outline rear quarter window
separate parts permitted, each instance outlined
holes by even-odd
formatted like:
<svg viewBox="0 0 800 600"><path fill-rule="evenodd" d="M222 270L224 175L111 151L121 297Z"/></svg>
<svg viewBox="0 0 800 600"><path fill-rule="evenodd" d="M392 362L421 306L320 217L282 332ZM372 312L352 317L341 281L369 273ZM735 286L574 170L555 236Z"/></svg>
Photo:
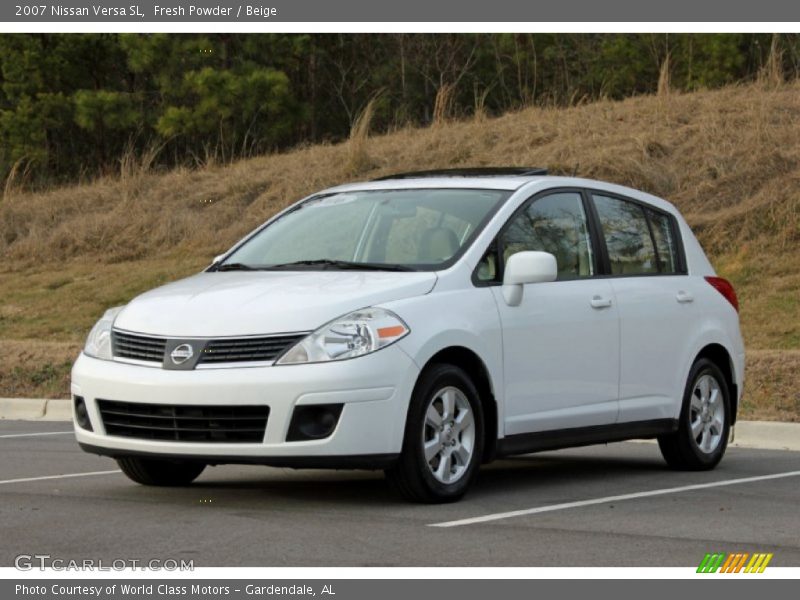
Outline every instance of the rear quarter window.
<svg viewBox="0 0 800 600"><path fill-rule="evenodd" d="M659 266L660 272L666 274L674 274L680 272L679 247L675 235L675 229L673 225L673 220L669 215L650 209L645 209L651 225L654 240L658 256Z"/></svg>

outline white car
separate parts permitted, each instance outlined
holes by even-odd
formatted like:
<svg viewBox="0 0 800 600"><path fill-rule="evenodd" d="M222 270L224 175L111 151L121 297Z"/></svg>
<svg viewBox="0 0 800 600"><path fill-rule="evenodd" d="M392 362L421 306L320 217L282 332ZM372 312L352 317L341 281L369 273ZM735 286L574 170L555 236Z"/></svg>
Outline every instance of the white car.
<svg viewBox="0 0 800 600"><path fill-rule="evenodd" d="M657 438L664 458L673 469L711 469L722 459L743 389L744 357L735 290L716 274L688 225L671 203L639 191L598 181L546 175L541 169L510 168L420 172L331 188L297 202L248 235L203 272L140 295L125 306L110 309L94 327L71 375L76 437L85 451L114 457L131 480L147 485L186 485L208 465L250 463L291 467L384 469L390 482L411 501L439 502L460 499L475 478L480 464L502 456L636 438Z"/></svg>

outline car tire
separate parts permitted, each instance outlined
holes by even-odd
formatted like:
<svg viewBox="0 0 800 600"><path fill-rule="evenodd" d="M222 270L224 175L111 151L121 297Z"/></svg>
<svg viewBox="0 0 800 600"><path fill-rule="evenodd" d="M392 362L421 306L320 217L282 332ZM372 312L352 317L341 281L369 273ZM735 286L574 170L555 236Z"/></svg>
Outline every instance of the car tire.
<svg viewBox="0 0 800 600"><path fill-rule="evenodd" d="M149 486L186 486L193 482L202 472L206 465L203 463L191 461L177 461L139 458L140 457L119 457L117 462L121 470L128 478L137 483Z"/></svg>
<svg viewBox="0 0 800 600"><path fill-rule="evenodd" d="M727 447L730 428L730 419L732 414L730 392L724 375L718 366L710 360L703 358L695 362L690 372L685 389L677 431L659 437L658 441L661 452L668 465L675 470L712 470L721 460Z"/></svg>
<svg viewBox="0 0 800 600"><path fill-rule="evenodd" d="M459 367L448 364L436 364L427 368L421 375L412 394L406 424L402 451L398 462L386 471L388 482L406 499L414 502L441 503L457 501L465 494L478 472L484 445L484 420L479 394L471 378Z"/></svg>

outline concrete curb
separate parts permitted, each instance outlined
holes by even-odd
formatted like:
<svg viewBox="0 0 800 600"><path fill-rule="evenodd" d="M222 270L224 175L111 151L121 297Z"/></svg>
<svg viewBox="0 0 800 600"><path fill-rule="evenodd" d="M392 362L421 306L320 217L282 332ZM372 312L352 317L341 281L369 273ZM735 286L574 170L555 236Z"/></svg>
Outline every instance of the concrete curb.
<svg viewBox="0 0 800 600"><path fill-rule="evenodd" d="M732 447L800 451L800 423L759 421L740 421L736 424L734 441L730 444ZM70 400L50 399L0 398L0 420L53 421L72 421Z"/></svg>
<svg viewBox="0 0 800 600"><path fill-rule="evenodd" d="M70 400L59 400L47 400L44 417L41 419L47 421L63 421L72 422L72 406Z"/></svg>
<svg viewBox="0 0 800 600"><path fill-rule="evenodd" d="M63 399L38 399L16 398L0 398L0 420L51 421L71 421L72 417L71 401Z"/></svg>
<svg viewBox="0 0 800 600"><path fill-rule="evenodd" d="M46 410L47 400L39 399L9 398L0 399L0 419L32 420L44 418Z"/></svg>
<svg viewBox="0 0 800 600"><path fill-rule="evenodd" d="M744 447L800 451L800 423L757 421L740 421L736 423L734 439L731 445L735 447Z"/></svg>

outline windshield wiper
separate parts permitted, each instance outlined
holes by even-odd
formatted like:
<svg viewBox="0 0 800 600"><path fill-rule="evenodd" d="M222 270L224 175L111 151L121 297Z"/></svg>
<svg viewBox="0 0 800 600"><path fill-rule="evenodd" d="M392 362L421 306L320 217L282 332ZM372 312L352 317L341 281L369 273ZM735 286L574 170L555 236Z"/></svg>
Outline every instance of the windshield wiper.
<svg viewBox="0 0 800 600"><path fill-rule="evenodd" d="M294 267L312 266L318 266L331 267L343 270L365 270L388 271L416 271L412 268L404 265L345 261L341 260L321 259L303 260L280 264L271 265L263 268L267 270L273 270L290 269Z"/></svg>
<svg viewBox="0 0 800 600"><path fill-rule="evenodd" d="M229 263L216 266L215 271L246 271L259 270L258 268L245 264L236 262L238 263Z"/></svg>

